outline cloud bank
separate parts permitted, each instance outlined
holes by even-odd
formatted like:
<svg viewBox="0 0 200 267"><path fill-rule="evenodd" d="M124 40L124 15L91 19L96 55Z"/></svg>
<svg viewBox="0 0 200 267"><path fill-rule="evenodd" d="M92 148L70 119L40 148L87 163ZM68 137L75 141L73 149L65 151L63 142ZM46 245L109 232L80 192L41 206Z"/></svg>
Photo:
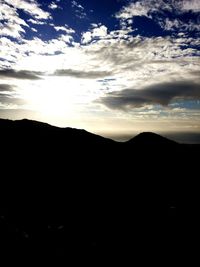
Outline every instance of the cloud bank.
<svg viewBox="0 0 200 267"><path fill-rule="evenodd" d="M142 89L127 89L117 92L108 93L105 97L101 98L101 102L107 106L112 109L119 109L126 110L126 109L142 107L148 105L161 105L165 106L170 104L173 100L200 100L200 81L197 83L190 81L176 81L174 82L157 84L152 86L146 87Z"/></svg>
<svg viewBox="0 0 200 267"><path fill-rule="evenodd" d="M56 70L54 74L52 75L59 76L68 76L77 78L86 79L95 79L102 78L108 76L109 76L113 73L109 72L103 71L83 71L68 69L62 69L60 70Z"/></svg>
<svg viewBox="0 0 200 267"><path fill-rule="evenodd" d="M12 69L2 69L4 70L0 70L0 77L5 78L12 78L26 80L37 80L42 79L38 76L42 74L42 73L34 71L30 72L32 71L21 70L19 71Z"/></svg>

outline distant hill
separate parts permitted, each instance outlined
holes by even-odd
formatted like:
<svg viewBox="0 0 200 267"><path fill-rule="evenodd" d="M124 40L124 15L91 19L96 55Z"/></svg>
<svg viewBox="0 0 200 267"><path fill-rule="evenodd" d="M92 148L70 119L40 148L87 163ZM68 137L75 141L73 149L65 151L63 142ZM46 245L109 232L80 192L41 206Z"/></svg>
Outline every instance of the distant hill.
<svg viewBox="0 0 200 267"><path fill-rule="evenodd" d="M155 253L167 259L172 252L177 253L177 247L184 249L193 243L195 225L194 221L198 224L198 214L197 210L199 194L194 191L199 188L196 184L199 167L199 146L182 145L153 133L142 133L128 141L123 143L114 141L85 131L76 129L55 127L45 123L27 120L13 121L0 119L0 137L1 143L0 158L1 168L0 191L0 243L2 254L14 258L36 259L37 263L40 256L47 260L55 260L56 266L61 260L68 264L70 259L80 265L85 258L90 266L105 264L107 257L117 263L120 256L122 266L126 258L128 263L132 258L134 252L140 261L144 255L148 258ZM192 221L192 227L187 230Z"/></svg>
<svg viewBox="0 0 200 267"><path fill-rule="evenodd" d="M142 133L141 133L135 137L126 142L129 144L142 145L153 145L151 146L160 145L173 145L178 144L174 141L170 140L167 138L161 136L157 134L149 132L144 132Z"/></svg>

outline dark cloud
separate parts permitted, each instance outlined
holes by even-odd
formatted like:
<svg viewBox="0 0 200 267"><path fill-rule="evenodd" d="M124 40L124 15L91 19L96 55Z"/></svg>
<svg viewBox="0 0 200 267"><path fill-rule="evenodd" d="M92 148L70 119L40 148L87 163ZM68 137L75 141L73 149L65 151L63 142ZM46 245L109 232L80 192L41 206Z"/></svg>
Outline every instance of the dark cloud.
<svg viewBox="0 0 200 267"><path fill-rule="evenodd" d="M14 104L15 105L24 105L25 103L26 102L22 99L11 95L10 94L0 93L0 103L4 105Z"/></svg>
<svg viewBox="0 0 200 267"><path fill-rule="evenodd" d="M0 92L7 91L13 91L13 86L6 84L0 84Z"/></svg>
<svg viewBox="0 0 200 267"><path fill-rule="evenodd" d="M112 73L108 71L83 71L68 69L59 69L61 70L56 70L56 73L55 71L54 75L59 76L69 76L77 78L88 79L94 79L101 78L112 75Z"/></svg>
<svg viewBox="0 0 200 267"><path fill-rule="evenodd" d="M150 104L159 104L165 106L169 104L172 100L181 99L200 99L200 83L189 81L177 81L175 82L171 82L154 85L140 89L127 89L120 91L109 93L104 97L100 98L100 102L112 109L120 109L135 108L144 106Z"/></svg>
<svg viewBox="0 0 200 267"><path fill-rule="evenodd" d="M30 71L22 70L18 71L11 69L2 69L4 70L0 70L0 77L7 78L11 78L29 80L38 80L42 78L38 75L42 75L42 73L40 72Z"/></svg>

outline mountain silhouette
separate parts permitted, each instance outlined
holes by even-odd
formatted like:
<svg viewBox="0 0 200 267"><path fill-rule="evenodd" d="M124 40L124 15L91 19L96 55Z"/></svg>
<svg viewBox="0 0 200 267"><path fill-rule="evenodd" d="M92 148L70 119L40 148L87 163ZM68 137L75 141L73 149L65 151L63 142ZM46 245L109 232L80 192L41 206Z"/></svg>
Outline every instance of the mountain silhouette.
<svg viewBox="0 0 200 267"><path fill-rule="evenodd" d="M57 134L61 139L64 135L66 142L71 142L71 139L74 139L76 143L77 142L79 143L83 142L88 142L92 143L95 142L99 142L99 143L111 141L106 138L90 133L84 130L75 129L71 128L61 128L49 125L50 124L25 119L16 121L6 120L4 120L0 119L0 127L2 134L7 134L9 135L12 130L16 136L21 137L26 137L28 133L28 135L35 135L35 138L39 137L43 137L45 136L46 138L55 136L56 138ZM15 136L12 137L15 138ZM46 136L44 135L47 134Z"/></svg>
<svg viewBox="0 0 200 267"><path fill-rule="evenodd" d="M128 142L129 144L142 145L153 145L151 146L160 145L165 145L165 146L169 145L173 145L177 144L176 142L169 139L161 136L157 134L150 132L145 132L141 133L135 137L129 140Z"/></svg>
<svg viewBox="0 0 200 267"><path fill-rule="evenodd" d="M16 135L24 138L27 134L31 135L35 134L36 139L39 135L44 136L46 132L46 138L55 136L55 138L58 134L60 138L64 136L66 142L70 142L74 140L76 143L80 144L89 143L87 144L96 143L112 143L116 142L110 139L94 134L93 134L81 129L67 128L61 128L49 125L49 124L31 120L25 119L16 121L6 120L0 119L0 126L1 134L9 135L12 130L15 134L14 139ZM125 142L129 144L142 145L166 145L175 144L176 142L168 139L157 134L149 132L144 132Z"/></svg>
<svg viewBox="0 0 200 267"><path fill-rule="evenodd" d="M58 265L61 262L69 263L69 259L78 264L85 262L92 266L101 266L108 258L112 262L124 264L129 262L133 256L141 260L145 254L147 259L156 253L163 259L171 261L177 254L177 246L183 250L193 249L187 245L193 243L194 229L198 222L198 195L195 191L198 187L193 185L197 182L199 145L186 145L180 144L153 133L142 133L126 142L118 142L78 129L55 127L45 123L27 120L14 121L0 119L1 156L0 203L0 242L2 255L28 259L35 259L37 263L40 256Z"/></svg>

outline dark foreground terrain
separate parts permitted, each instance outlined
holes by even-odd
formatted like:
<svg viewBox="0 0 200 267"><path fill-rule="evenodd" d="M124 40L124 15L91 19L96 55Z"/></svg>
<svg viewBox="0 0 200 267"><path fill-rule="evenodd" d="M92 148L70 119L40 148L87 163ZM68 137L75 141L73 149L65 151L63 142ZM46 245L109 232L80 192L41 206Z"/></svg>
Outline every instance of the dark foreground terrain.
<svg viewBox="0 0 200 267"><path fill-rule="evenodd" d="M143 133L125 143L120 143L80 130L54 127L47 124L26 120L18 121L0 120L1 155L0 194L0 234L1 256L16 263L24 261L27 267L33 263L46 265L50 262L57 266L77 266L88 264L85 266L128 265L176 265L182 262L191 265L198 251L198 247L199 205L199 145L182 145L152 133Z"/></svg>

